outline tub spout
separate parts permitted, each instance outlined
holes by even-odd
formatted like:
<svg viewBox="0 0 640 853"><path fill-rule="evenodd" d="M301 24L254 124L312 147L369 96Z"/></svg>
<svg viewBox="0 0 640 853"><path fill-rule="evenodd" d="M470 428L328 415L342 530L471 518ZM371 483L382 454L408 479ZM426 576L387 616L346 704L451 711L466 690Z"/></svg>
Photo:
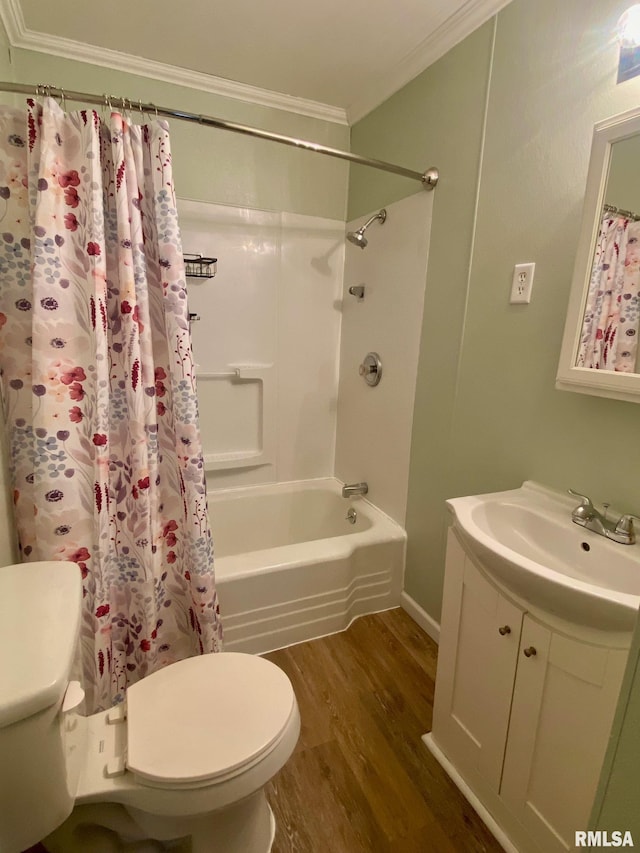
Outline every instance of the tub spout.
<svg viewBox="0 0 640 853"><path fill-rule="evenodd" d="M347 484L343 485L342 490L342 497L347 498L357 495L366 495L368 492L368 484L365 482L354 484Z"/></svg>

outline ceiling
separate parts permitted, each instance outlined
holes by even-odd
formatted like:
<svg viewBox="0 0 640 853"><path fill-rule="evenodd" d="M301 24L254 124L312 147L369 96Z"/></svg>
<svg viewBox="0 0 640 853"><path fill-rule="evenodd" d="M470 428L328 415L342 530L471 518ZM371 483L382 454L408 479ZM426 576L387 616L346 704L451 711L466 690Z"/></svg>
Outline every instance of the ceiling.
<svg viewBox="0 0 640 853"><path fill-rule="evenodd" d="M183 0L111 0L107 4L102 0L58 0L50 4L39 0L0 0L0 12L12 45L82 59L99 64L178 82L188 79L211 92L233 81L226 94L278 106L335 120L351 122L367 113L501 8L508 0L322 0L270 0L266 3L255 0Z"/></svg>

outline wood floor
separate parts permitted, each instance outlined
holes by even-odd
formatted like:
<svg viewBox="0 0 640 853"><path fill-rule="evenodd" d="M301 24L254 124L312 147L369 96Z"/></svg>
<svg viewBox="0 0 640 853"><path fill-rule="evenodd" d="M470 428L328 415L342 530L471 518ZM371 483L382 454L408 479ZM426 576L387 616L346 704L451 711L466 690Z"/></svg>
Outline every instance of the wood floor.
<svg viewBox="0 0 640 853"><path fill-rule="evenodd" d="M301 738L292 757L268 788L268 797L276 817L277 830L274 853L503 853L501 848L420 740L431 727L437 647L404 611L397 609L359 619L345 632L285 649L266 656L287 672L295 689L302 718Z"/></svg>

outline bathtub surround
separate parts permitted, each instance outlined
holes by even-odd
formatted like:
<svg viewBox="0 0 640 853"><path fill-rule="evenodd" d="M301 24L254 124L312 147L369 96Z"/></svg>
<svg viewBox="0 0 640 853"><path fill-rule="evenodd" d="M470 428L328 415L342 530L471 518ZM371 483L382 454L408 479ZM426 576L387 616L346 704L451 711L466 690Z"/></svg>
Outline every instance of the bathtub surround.
<svg viewBox="0 0 640 853"><path fill-rule="evenodd" d="M232 488L267 482L283 482L333 476L338 386L338 359L341 315L339 309L344 259L344 222L317 217L180 200L178 205L184 250L218 257L218 273L213 280L188 279L189 309L200 317L192 326L208 489Z"/></svg>
<svg viewBox="0 0 640 853"><path fill-rule="evenodd" d="M316 217L188 201L178 202L184 249L219 258L215 280L189 279L189 309L201 318L192 325L210 513L216 552L216 576L225 626L225 649L260 653L344 629L355 616L398 605L401 596L405 546L404 520L412 412L433 193L424 192L389 206L387 222L368 233L369 245L362 250L345 242L345 223ZM379 386L371 389L358 374L358 367L369 347L376 347L384 354L384 376ZM334 454L336 475L345 482L369 479L372 500L342 498L334 473ZM365 299L361 302L348 293L349 285L365 282ZM357 510L354 526L346 518L349 508Z"/></svg>
<svg viewBox="0 0 640 853"><path fill-rule="evenodd" d="M6 108L1 112L3 224L0 354L20 550L23 560L69 560L82 572L83 615L79 641L81 678L89 713L122 701L128 686L177 659L218 650L221 639L197 414L196 392L188 329L184 271L173 189L169 135L164 121L133 128L115 111L107 128L93 111L65 113L49 98L42 107L29 99L27 110Z"/></svg>
<svg viewBox="0 0 640 853"><path fill-rule="evenodd" d="M385 223L374 222L367 232L368 245L364 249L347 242L345 249L345 276L342 300L342 319L335 475L345 482L368 481L370 500L401 526L405 524L412 422L433 202L436 193L422 192L387 206ZM358 372L358 367L370 349L380 354L383 365L382 379L376 387L369 387ZM346 224L348 232L356 232L377 210ZM365 289L362 301L349 293L349 289L362 285Z"/></svg>

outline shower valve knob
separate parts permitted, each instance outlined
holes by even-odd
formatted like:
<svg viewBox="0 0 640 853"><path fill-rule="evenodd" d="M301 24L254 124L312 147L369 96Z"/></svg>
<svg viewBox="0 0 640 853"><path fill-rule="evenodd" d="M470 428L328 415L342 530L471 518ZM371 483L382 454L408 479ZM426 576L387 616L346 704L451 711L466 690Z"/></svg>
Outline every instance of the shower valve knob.
<svg viewBox="0 0 640 853"><path fill-rule="evenodd" d="M380 381L382 373L382 363L378 354L374 352L370 352L366 356L363 362L359 367L359 374L364 378L368 385L372 386L376 386Z"/></svg>

